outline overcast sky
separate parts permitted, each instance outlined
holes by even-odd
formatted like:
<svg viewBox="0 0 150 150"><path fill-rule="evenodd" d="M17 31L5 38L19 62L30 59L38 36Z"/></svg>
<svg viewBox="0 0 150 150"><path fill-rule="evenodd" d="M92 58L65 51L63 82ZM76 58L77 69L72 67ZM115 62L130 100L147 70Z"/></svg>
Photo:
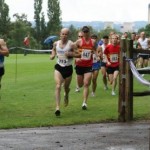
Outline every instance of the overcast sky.
<svg viewBox="0 0 150 150"><path fill-rule="evenodd" d="M60 8L62 12L62 21L105 21L122 22L143 21L148 21L148 4L150 4L150 0L60 0ZM9 6L10 12L10 16L13 20L12 16L16 13L22 14L23 13L27 14L27 18L29 21L34 19L34 0L5 0L5 1ZM45 18L47 15L46 13L47 9L47 0L43 0L43 10L45 14Z"/></svg>

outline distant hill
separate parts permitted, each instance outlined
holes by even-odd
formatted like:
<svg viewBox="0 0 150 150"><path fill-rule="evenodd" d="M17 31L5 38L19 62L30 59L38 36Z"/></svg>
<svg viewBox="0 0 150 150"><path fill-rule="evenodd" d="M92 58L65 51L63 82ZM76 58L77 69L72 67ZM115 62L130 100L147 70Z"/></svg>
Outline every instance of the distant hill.
<svg viewBox="0 0 150 150"><path fill-rule="evenodd" d="M63 27L70 27L68 26L73 25L76 29L77 27L77 29L82 27L85 26L91 26L96 30L102 30L104 27L104 22L99 21L85 22L73 21L69 21L67 22L62 22Z"/></svg>
<svg viewBox="0 0 150 150"><path fill-rule="evenodd" d="M105 22L99 21L84 22L76 21L63 21L62 23L63 27L70 27L70 25L72 25L76 28L78 29L81 28L86 25L88 26L92 26L94 30L95 29L97 31L103 30L105 26ZM145 27L148 23L147 21L135 21L134 23L133 21L134 27L134 31L137 31L141 28ZM122 30L121 29L122 23L116 22L115 21L113 25L114 29L116 29L118 31ZM35 22L33 21L31 21L31 23L33 27L35 26Z"/></svg>
<svg viewBox="0 0 150 150"><path fill-rule="evenodd" d="M68 26L73 25L76 29L77 27L77 29L82 27L86 25L89 26L91 26L97 31L103 30L105 25L105 22L99 21L84 22L74 21L66 21L62 22L63 27L70 27ZM134 24L134 30L137 31L141 28L145 27L148 23L147 21L136 21L132 23ZM120 31L122 23L116 22L115 21L113 25L114 29L115 29L119 31Z"/></svg>

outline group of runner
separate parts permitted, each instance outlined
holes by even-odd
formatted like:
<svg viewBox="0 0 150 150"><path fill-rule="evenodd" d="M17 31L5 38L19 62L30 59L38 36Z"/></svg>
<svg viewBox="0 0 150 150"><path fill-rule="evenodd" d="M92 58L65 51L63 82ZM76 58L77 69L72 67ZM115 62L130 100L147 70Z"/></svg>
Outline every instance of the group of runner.
<svg viewBox="0 0 150 150"><path fill-rule="evenodd" d="M119 72L119 64L120 42L120 36L113 32L112 31L109 35L105 35L99 42L96 34L91 35L89 26L84 26L78 33L78 39L74 42L68 39L70 32L68 28L61 29L60 36L60 40L54 42L52 52L49 59L53 60L56 56L57 62L55 66L54 77L56 86L55 87L55 94L56 106L55 115L59 117L61 113L60 111L61 89L63 86L64 90L64 106L67 106L69 102L69 96L71 80L72 80L73 68L75 65L76 77L76 87L75 92L79 92L81 87L83 88L83 100L81 106L83 110L87 110L87 104L89 93L89 88L92 81L92 90L91 95L95 97L95 93L97 85L97 79L99 74L99 70L101 70L103 83L104 85L104 90L108 90L108 82L111 86L111 94L112 96L116 95L115 91L117 84L117 79ZM141 32L139 36L134 32L131 34L131 38L133 41L133 47L145 50L146 49L150 49L150 40L145 36L145 32ZM1 87L1 80L4 73L4 57L9 55L9 51L7 47L6 42L2 39L0 39L0 89ZM148 54L141 53L133 57L135 60L135 64L138 68L147 67L149 61L150 63L150 58ZM122 38L128 38L128 34L125 32L122 36Z"/></svg>
<svg viewBox="0 0 150 150"><path fill-rule="evenodd" d="M61 113L60 111L61 89L64 86L64 106L67 106L69 101L70 84L72 79L73 69L73 62L74 64L73 58L75 58L75 67L77 83L76 91L79 91L82 86L83 88L83 96L82 109L85 110L87 109L87 102L89 94L89 87L92 80L92 95L94 97L97 84L97 79L99 71L102 65L102 71L104 86L104 90L108 89L107 82L107 77L108 75L108 80L112 88L111 95L116 95L115 90L117 83L117 79L119 72L119 55L120 51L119 36L112 32L109 36L104 36L102 42L97 45L97 35L91 35L90 30L88 26L84 26L78 34L78 39L74 42L68 39L70 32L68 28L63 28L60 33L60 40L54 42L53 49L49 59L53 60L57 55L57 62L55 66L54 77L56 86L55 87L55 92L56 106L55 115L59 117ZM106 69L107 66L107 71Z"/></svg>

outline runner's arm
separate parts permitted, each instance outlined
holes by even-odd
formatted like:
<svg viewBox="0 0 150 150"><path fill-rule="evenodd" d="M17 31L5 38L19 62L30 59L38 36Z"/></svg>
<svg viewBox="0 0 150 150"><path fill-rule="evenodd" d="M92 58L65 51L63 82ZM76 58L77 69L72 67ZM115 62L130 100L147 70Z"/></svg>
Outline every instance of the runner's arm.
<svg viewBox="0 0 150 150"><path fill-rule="evenodd" d="M80 39L78 40L75 42L74 42L72 46L73 46L74 52L74 56L73 57L77 58L81 58L81 53L79 47L81 40Z"/></svg>
<svg viewBox="0 0 150 150"><path fill-rule="evenodd" d="M2 39L0 39L0 54L4 56L9 56L9 51L7 47L6 42Z"/></svg>
<svg viewBox="0 0 150 150"><path fill-rule="evenodd" d="M53 45L52 52L50 56L50 60L53 60L55 58L56 54L56 41Z"/></svg>

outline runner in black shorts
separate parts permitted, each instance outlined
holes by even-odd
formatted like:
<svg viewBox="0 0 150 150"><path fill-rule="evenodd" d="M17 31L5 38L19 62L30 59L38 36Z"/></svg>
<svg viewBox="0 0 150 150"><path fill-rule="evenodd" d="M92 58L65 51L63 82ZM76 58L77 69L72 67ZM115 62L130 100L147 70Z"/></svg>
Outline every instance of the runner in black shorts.
<svg viewBox="0 0 150 150"><path fill-rule="evenodd" d="M68 40L69 33L69 29L65 28L63 28L60 33L60 40L56 41L53 45L52 53L50 57L51 60L55 58L56 55L57 57L57 62L55 66L54 77L56 86L55 89L55 93L56 107L55 114L56 116L60 116L60 107L61 93L61 88L63 83L64 91L64 106L67 106L69 101L69 97L70 85L72 78L73 69L72 64L74 52L73 43L71 40Z"/></svg>

